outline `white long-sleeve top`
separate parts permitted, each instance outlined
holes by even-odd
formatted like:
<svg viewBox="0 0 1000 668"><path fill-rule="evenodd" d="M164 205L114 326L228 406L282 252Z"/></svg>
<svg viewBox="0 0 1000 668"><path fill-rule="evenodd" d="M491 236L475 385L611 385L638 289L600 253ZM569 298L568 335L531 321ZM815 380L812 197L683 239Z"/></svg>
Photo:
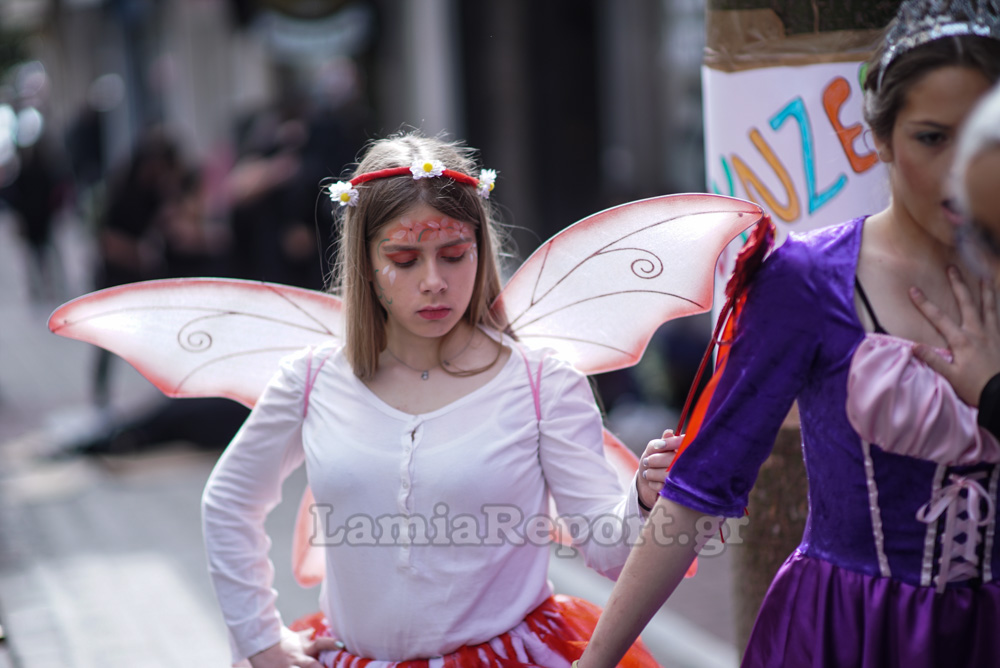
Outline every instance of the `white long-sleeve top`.
<svg viewBox="0 0 1000 668"><path fill-rule="evenodd" d="M465 645L479 644L512 628L552 593L547 577L549 553L549 492L591 568L616 579L641 526L635 484L624 488L603 454L601 419L586 377L562 360L545 356L539 391L541 421L537 417L524 356L515 347L499 374L468 396L421 416L404 413L383 402L355 376L340 349L322 347L287 357L211 474L203 496L203 525L209 568L230 636L236 662L279 642L283 624L276 608L264 521L268 512L280 501L282 481L304 461L314 498L317 537L325 545L326 571L318 605L350 652L373 659L394 660L440 656ZM315 374L307 411L303 409L308 368ZM533 374L544 354L526 351Z"/></svg>

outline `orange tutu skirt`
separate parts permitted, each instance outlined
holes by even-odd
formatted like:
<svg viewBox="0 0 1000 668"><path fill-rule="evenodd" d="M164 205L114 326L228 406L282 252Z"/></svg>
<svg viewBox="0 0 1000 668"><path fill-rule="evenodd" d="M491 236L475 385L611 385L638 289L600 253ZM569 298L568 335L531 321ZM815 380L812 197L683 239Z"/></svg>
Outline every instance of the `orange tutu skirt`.
<svg viewBox="0 0 1000 668"><path fill-rule="evenodd" d="M396 662L367 659L356 656L345 650L326 652L320 655L320 663L329 668L511 668L519 667L565 668L574 660L579 658L595 627L601 611L599 607L583 599L562 595L556 595L549 598L536 608L515 628L484 643L473 646L465 646L443 657ZM625 668L660 668L639 639L632 646L619 665ZM315 613L296 620L290 627L294 631L312 630L316 636L333 636L322 613Z"/></svg>

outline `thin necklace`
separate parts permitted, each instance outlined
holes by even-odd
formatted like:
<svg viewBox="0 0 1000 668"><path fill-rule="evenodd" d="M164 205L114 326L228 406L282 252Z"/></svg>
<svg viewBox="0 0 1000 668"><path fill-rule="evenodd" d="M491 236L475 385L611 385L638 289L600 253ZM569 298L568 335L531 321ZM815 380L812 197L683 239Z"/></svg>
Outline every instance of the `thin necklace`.
<svg viewBox="0 0 1000 668"><path fill-rule="evenodd" d="M427 369L422 370L411 366L395 355L387 345L385 349L395 360L404 366L420 374L421 380L429 380L429 371L441 365L446 366L450 366L450 361L444 360ZM453 360L459 357L468 349L475 335L475 331L473 331L466 343L461 350L452 357Z"/></svg>

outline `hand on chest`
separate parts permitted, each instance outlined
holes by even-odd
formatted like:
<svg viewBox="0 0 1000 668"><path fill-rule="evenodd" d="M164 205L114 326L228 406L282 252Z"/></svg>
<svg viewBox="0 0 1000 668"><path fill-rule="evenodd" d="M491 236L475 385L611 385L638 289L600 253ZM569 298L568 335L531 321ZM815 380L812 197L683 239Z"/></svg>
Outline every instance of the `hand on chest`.
<svg viewBox="0 0 1000 668"><path fill-rule="evenodd" d="M855 271L855 306L859 322L866 331L882 333L939 348L947 348L947 343L942 335L915 305L910 295L911 288L916 288L947 317L957 323L963 320L946 268L950 266L958 267L966 285L978 286L978 279L961 268L961 262L955 251L940 243L929 243L926 236L913 232L914 225L908 226L883 213L866 219ZM976 310L981 307L981 291L977 288L970 291Z"/></svg>
<svg viewBox="0 0 1000 668"><path fill-rule="evenodd" d="M947 347L947 342L928 319L917 309L909 295L910 287L917 287L954 322L961 322L961 315L945 271L917 271L912 267L886 262L863 262L858 265L857 278L868 301L866 305L859 289L855 294L855 308L862 327L869 332L876 332L878 324L884 329L881 333L943 349ZM973 295L978 309L980 297L979 290L975 290Z"/></svg>

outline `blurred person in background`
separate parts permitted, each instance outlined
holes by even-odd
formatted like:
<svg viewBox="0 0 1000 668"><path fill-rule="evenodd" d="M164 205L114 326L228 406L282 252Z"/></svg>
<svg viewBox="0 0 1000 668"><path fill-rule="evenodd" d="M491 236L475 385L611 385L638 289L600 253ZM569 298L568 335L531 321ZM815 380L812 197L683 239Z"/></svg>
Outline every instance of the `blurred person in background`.
<svg viewBox="0 0 1000 668"><path fill-rule="evenodd" d="M242 131L243 156L223 181L223 214L209 207L205 170L187 164L178 145L163 128L152 128L141 138L126 168L110 178L98 232L102 261L97 283L100 288L163 277L212 276L265 280L321 290L329 272L322 249L331 248L333 219L328 207L320 206L315 184L335 173L329 165L350 162L363 134L365 107L359 100L354 66L331 68L338 75L325 76L310 100L300 94L290 94L291 103L252 114ZM111 353L99 348L94 378L94 400L107 416L109 427L71 448L76 451L97 454L130 452L170 440L188 440L202 447L224 447L246 415L245 409L230 402L196 399L165 401L149 412L125 419L112 417L109 410ZM212 418L214 427L199 430L198 424ZM92 113L80 118L87 128L93 125Z"/></svg>
<svg viewBox="0 0 1000 668"><path fill-rule="evenodd" d="M341 58L326 63L308 92L308 103L304 116L309 138L302 151L302 168L294 186L295 191L293 202L295 220L311 224L317 241L308 263L299 262L295 271L300 285L308 287L323 287L329 284L336 240L335 227L336 221L332 209L317 198L315 184L329 178L338 176L342 168L358 161L357 151L369 138L367 129L372 121L372 115L362 92L359 68L351 59Z"/></svg>
<svg viewBox="0 0 1000 668"><path fill-rule="evenodd" d="M303 206L295 206L295 197L302 194L296 186L303 172L303 150L309 139L308 127L296 109L268 109L253 114L242 132L241 155L228 177L226 186L233 243L234 275L239 278L291 284L306 287L295 276L292 267L303 261L315 263L318 256L312 222L297 220ZM308 201L315 202L315 179Z"/></svg>
<svg viewBox="0 0 1000 668"><path fill-rule="evenodd" d="M125 283L129 277L139 280L173 277L226 276L230 262L228 229L222 221L211 220L208 211L206 185L199 169L182 164L176 146L158 133L150 137L150 143L139 147L124 183L116 184L119 189L127 183L140 186L129 198L118 191L107 219L119 226L110 233L110 247L119 251L123 261L113 265L112 279ZM246 407L227 399L209 398L168 399L159 396L152 406L135 415L120 416L106 415L107 421L97 433L71 446L74 452L89 455L128 454L179 441L204 449L221 449L230 441L248 414ZM97 381L107 403L108 367L112 354L101 347ZM133 210L140 218L124 231L121 227Z"/></svg>
<svg viewBox="0 0 1000 668"><path fill-rule="evenodd" d="M159 222L164 251L164 273L166 277L229 276L231 263L229 231L225 223L211 218L207 203L208 196L207 187L200 169L188 166L182 175L176 194L164 202Z"/></svg>
<svg viewBox="0 0 1000 668"><path fill-rule="evenodd" d="M166 271L162 234L159 224L167 203L178 195L185 170L179 146L163 127L154 127L147 130L139 139L128 161L110 177L103 215L99 219L97 242L99 255L95 285L102 288L163 277ZM109 377L112 354L100 348L93 375L93 400L99 408L107 408L110 401Z"/></svg>
<svg viewBox="0 0 1000 668"><path fill-rule="evenodd" d="M18 162L17 174L12 183L0 192L17 217L19 231L26 244L28 255L27 263L29 295L33 302L50 303L65 299L67 291L62 263L53 236L53 229L58 215L71 199L73 189L69 173L64 167L50 138L44 135L27 145L20 145L17 150Z"/></svg>
<svg viewBox="0 0 1000 668"><path fill-rule="evenodd" d="M276 282L321 290L329 279L334 217L317 195L316 183L338 174L342 166L355 162L357 147L364 143L371 114L362 94L357 66L347 58L328 62L312 83L300 90L290 84L282 105L259 110L244 121L239 129L241 156L227 179L227 186L233 244L234 275L243 278Z"/></svg>
<svg viewBox="0 0 1000 668"><path fill-rule="evenodd" d="M77 215L84 221L91 235L96 235L101 226L107 176L107 158L106 143L111 133L107 131L108 114L124 103L125 85L120 75L109 73L96 77L88 87L86 97L68 123L65 131L64 142L75 183L75 203Z"/></svg>
<svg viewBox="0 0 1000 668"><path fill-rule="evenodd" d="M49 79L44 67L36 60L14 67L12 89L15 97L8 109L18 111L11 119L9 140L15 151L10 157L7 177L9 181L0 194L16 215L19 233L26 243L29 296L35 302L51 302L65 298L67 292L62 262L53 239L53 229L58 214L72 198L73 183L61 146L49 129L46 115L49 95Z"/></svg>
<svg viewBox="0 0 1000 668"><path fill-rule="evenodd" d="M87 104L81 108L68 125L65 136L65 144L78 191L78 197L81 193L88 192L104 179L104 133L100 111Z"/></svg>

